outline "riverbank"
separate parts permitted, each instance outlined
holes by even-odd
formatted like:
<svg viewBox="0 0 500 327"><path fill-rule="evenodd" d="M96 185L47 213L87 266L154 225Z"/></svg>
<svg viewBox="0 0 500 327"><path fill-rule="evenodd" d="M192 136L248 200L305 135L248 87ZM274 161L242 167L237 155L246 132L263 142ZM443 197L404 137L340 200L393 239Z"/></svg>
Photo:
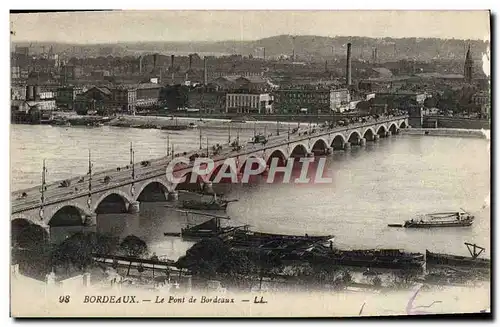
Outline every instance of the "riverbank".
<svg viewBox="0 0 500 327"><path fill-rule="evenodd" d="M129 116L123 115L112 120L107 124L111 126L141 128L147 128L158 129L176 126L183 126L187 128L218 129L226 130L230 127L233 129L240 129L251 130L255 128L260 130L266 128L270 131L269 132L278 130L277 126L278 122L264 121L257 121L235 122L228 119L199 118L179 117L144 116ZM286 131L289 127L304 126L309 125L306 123L299 123L279 122L279 131Z"/></svg>
<svg viewBox="0 0 500 327"><path fill-rule="evenodd" d="M486 138L488 138L489 130L466 129L450 128L410 128L406 129L400 129L401 134L413 135L424 136L422 135L435 136L458 137Z"/></svg>

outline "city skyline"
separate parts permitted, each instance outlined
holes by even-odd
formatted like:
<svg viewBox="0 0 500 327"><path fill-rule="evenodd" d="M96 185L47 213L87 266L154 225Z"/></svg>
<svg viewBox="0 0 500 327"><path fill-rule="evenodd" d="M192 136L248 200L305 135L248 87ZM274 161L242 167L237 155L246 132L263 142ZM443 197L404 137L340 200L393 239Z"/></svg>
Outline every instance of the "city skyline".
<svg viewBox="0 0 500 327"><path fill-rule="evenodd" d="M12 42L47 42L80 44L154 42L184 42L251 41L279 35L309 35L329 37L410 38L430 38L472 40L490 40L489 11L483 11L213 11L175 11L126 11L11 14L11 29L16 33L10 37ZM102 16L106 16L104 25Z"/></svg>

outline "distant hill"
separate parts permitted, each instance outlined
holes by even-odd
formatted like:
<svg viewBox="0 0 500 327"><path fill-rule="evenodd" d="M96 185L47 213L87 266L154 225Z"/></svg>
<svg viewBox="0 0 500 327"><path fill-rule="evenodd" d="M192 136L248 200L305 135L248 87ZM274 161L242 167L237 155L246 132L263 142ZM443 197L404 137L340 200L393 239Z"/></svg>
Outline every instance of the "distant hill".
<svg viewBox="0 0 500 327"><path fill-rule="evenodd" d="M185 42L145 42L83 45L79 44L43 43L35 42L13 44L21 46L31 46L33 52L40 52L44 45L46 50L52 45L55 52L75 53L77 55L94 56L121 55L137 55L141 52L156 52L167 55L175 53L179 54L196 53L207 55L238 54L246 56L262 57L265 48L266 58L283 55L291 56L295 45L295 53L297 60L330 60L334 57L345 57L345 45L351 41L353 58L371 61L373 48L377 48L378 61L388 61L398 59L415 59L420 60L443 59L464 59L467 45L470 44L472 53L474 59L480 59L489 43L478 40L468 40L425 38L384 38L350 37L296 36L295 40L291 35L280 35L253 41Z"/></svg>

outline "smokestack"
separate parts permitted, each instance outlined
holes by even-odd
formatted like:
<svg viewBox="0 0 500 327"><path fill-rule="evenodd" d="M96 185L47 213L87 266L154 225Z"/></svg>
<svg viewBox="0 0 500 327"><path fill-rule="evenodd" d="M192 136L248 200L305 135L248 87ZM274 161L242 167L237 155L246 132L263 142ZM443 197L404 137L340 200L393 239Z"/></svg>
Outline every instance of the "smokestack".
<svg viewBox="0 0 500 327"><path fill-rule="evenodd" d="M175 55L171 55L171 80L173 86L175 83L174 67Z"/></svg>
<svg viewBox="0 0 500 327"><path fill-rule="evenodd" d="M153 70L156 69L157 60L157 56L159 55L155 54L153 56Z"/></svg>
<svg viewBox="0 0 500 327"><path fill-rule="evenodd" d="M264 51L266 51L264 46L263 51L263 58L265 62L266 58L266 52Z"/></svg>
<svg viewBox="0 0 500 327"><path fill-rule="evenodd" d="M207 68L207 59L208 58L204 57L204 69L203 67L204 75L204 85L207 85L208 83L208 77L207 73L208 75Z"/></svg>
<svg viewBox="0 0 500 327"><path fill-rule="evenodd" d="M141 75L142 73L142 68L143 56L140 56L139 61L139 71Z"/></svg>
<svg viewBox="0 0 500 327"><path fill-rule="evenodd" d="M349 86L351 85L351 43L347 43L347 54L346 73L346 85Z"/></svg>

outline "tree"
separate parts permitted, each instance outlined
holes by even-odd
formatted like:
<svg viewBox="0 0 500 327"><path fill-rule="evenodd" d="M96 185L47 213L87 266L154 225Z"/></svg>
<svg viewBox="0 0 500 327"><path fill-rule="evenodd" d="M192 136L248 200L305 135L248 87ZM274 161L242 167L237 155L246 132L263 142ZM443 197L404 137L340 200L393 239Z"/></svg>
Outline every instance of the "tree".
<svg viewBox="0 0 500 327"><path fill-rule="evenodd" d="M429 97L431 98L426 98L424 101L424 107L429 109L434 108L437 106L438 99L437 99L434 97Z"/></svg>
<svg viewBox="0 0 500 327"><path fill-rule="evenodd" d="M371 105L369 101L360 101L360 102L356 104L356 110L358 110L364 112L369 112L370 110Z"/></svg>
<svg viewBox="0 0 500 327"><path fill-rule="evenodd" d="M17 219L12 222L11 237L12 247L12 264L19 264L19 269L26 275L36 278L42 278L50 271L51 265L51 248L49 242L49 236L47 231L42 227L23 219Z"/></svg>
<svg viewBox="0 0 500 327"><path fill-rule="evenodd" d="M176 264L179 268L185 268L190 270L194 274L200 274L215 275L227 257L229 253L229 248L223 241L218 238L211 238L202 240L191 247L190 249L186 251L186 255L180 258L179 259Z"/></svg>
<svg viewBox="0 0 500 327"><path fill-rule="evenodd" d="M138 237L134 235L129 235L122 241L120 245L120 249L129 257L138 258L147 254L148 250L147 244L143 240ZM127 275L129 275L130 269L132 264L131 260L127 271Z"/></svg>
<svg viewBox="0 0 500 327"><path fill-rule="evenodd" d="M27 248L31 249L48 243L49 237L48 232L44 228L39 225L31 223L29 221L22 219L17 219L12 223L12 227L11 236L12 246L16 247Z"/></svg>
<svg viewBox="0 0 500 327"><path fill-rule="evenodd" d="M91 233L85 233L81 232L73 235L65 240L55 248L52 259L55 266L62 265L67 269L71 266L79 270L84 270L93 263L93 254L107 254L111 253L116 249L117 239L111 236L105 234Z"/></svg>
<svg viewBox="0 0 500 327"><path fill-rule="evenodd" d="M181 257L176 263L177 267L189 269L194 274L202 275L210 277L215 277L218 273L229 275L245 275L250 274L257 270L254 263L244 251L232 251L223 241L218 238L216 238L202 240L194 245L187 251L185 256Z"/></svg>

